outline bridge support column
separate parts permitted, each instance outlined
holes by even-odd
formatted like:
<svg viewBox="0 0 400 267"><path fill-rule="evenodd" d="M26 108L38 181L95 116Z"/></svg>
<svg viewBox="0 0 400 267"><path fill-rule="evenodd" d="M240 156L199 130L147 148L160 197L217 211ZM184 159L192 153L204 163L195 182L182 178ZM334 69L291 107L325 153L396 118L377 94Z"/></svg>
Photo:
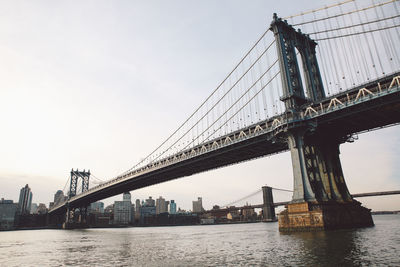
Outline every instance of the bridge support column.
<svg viewBox="0 0 400 267"><path fill-rule="evenodd" d="M73 208L67 207L66 215L65 217L65 221L63 224L62 228L64 229L68 229L83 228L87 227L87 207L82 207L78 209L77 208Z"/></svg>
<svg viewBox="0 0 400 267"><path fill-rule="evenodd" d="M263 205L264 203L263 210L263 214L264 216L263 221L267 222L271 222L276 221L275 209L272 192L272 188L268 186L264 186L262 187L263 197Z"/></svg>
<svg viewBox="0 0 400 267"><path fill-rule="evenodd" d="M83 228L87 227L87 218L88 206L86 205L76 208L77 207L72 207L67 204L67 209L65 218L65 222L63 224L63 229ZM77 194L78 183L81 179L81 183L82 193L83 193L89 190L89 186L90 170L86 171L85 170L81 171L72 169L71 171L70 188L68 198L69 200Z"/></svg>
<svg viewBox="0 0 400 267"><path fill-rule="evenodd" d="M63 223L62 224L62 228L65 229L72 229L77 228L77 222L78 216L77 212L75 208L72 208L67 205L66 213L65 214L64 219L65 219Z"/></svg>
<svg viewBox="0 0 400 267"><path fill-rule="evenodd" d="M340 138L333 136L328 133L312 133L307 135L305 130L297 130L290 133L288 137L288 142L291 153L294 178L294 189L292 201L288 204L287 209L279 214L279 227L280 231L307 231L333 229L363 227L372 226L373 223L369 208L362 207L360 203L352 199L345 182L341 166L339 155L339 146L341 142Z"/></svg>
<svg viewBox="0 0 400 267"><path fill-rule="evenodd" d="M86 226L87 224L88 206L84 206L79 209L80 211L80 219L79 217L80 224Z"/></svg>
<svg viewBox="0 0 400 267"><path fill-rule="evenodd" d="M75 209L71 208L68 205L67 208L65 217L65 220L62 226L63 229L73 229L74 227L76 214L75 213Z"/></svg>

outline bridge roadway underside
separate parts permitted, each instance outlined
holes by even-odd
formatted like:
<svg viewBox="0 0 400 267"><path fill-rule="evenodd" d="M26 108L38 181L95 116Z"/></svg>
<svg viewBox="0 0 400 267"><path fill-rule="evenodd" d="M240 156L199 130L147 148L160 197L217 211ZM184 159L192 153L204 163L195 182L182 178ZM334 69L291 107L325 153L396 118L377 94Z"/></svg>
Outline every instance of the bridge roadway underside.
<svg viewBox="0 0 400 267"><path fill-rule="evenodd" d="M179 178L249 160L289 150L285 136L285 131L275 136L267 133L238 142L228 146L213 150L203 154L177 162L173 164L140 174L133 177L102 188L69 202L69 207L73 208L85 206L93 202L126 192ZM355 105L350 105L340 109L294 123L289 123L285 130L312 124L315 125L318 132L327 133L335 133L335 136L345 136L395 124L400 123L400 90L395 93L387 95L377 98L373 98ZM57 209L50 212L61 213L66 211L66 205Z"/></svg>
<svg viewBox="0 0 400 267"><path fill-rule="evenodd" d="M230 146L216 150L182 162L178 162L165 167L133 178L103 189L102 190L83 197L77 201L70 203L70 207L80 207L99 200L129 191L141 188L190 175L229 165L248 160L288 150L287 142L280 142L268 140L264 134L259 136L239 143L234 146Z"/></svg>
<svg viewBox="0 0 400 267"><path fill-rule="evenodd" d="M400 123L400 92L395 92L397 93L387 95L344 108L326 114L318 117L314 121L317 125L319 131L328 133L333 132L337 135L342 136L354 134L389 126ZM347 96L343 95L343 99ZM338 95L337 98L341 99Z"/></svg>

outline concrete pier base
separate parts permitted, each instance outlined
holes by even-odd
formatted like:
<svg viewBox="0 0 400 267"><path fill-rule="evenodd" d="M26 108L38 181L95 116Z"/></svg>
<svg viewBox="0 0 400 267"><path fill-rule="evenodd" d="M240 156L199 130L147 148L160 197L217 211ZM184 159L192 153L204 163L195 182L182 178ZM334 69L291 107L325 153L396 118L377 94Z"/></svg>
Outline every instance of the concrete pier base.
<svg viewBox="0 0 400 267"><path fill-rule="evenodd" d="M374 225L371 214L369 209L362 207L360 202L353 200L353 201L344 203L332 202L325 202L321 203L315 202L305 202L288 204L287 208L278 215L279 219L279 231L284 232L318 231L323 230L328 230L352 228L369 227Z"/></svg>

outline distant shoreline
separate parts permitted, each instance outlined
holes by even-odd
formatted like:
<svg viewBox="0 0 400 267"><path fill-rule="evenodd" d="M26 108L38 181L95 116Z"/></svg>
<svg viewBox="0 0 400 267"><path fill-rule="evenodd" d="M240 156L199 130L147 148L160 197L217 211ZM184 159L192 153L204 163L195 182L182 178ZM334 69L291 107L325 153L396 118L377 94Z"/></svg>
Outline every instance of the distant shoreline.
<svg viewBox="0 0 400 267"><path fill-rule="evenodd" d="M234 222L226 223L204 224L186 224L178 225L180 224L174 225L121 225L99 226L95 226L84 228L81 229L85 229L108 228L122 228L141 227L139 228L146 227L164 227L175 226L179 226L210 225L220 225L235 224L254 223L259 222L263 222L261 221L257 221L253 222ZM63 229L61 228L60 228L49 226L42 227L44 226L40 227L24 227L18 228L4 229L0 229L0 232L13 231L35 230L54 229ZM400 215L400 210L398 211L372 211L371 214L374 215Z"/></svg>
<svg viewBox="0 0 400 267"><path fill-rule="evenodd" d="M400 210L396 211L371 211L371 214L374 215L385 215L396 214L400 214Z"/></svg>

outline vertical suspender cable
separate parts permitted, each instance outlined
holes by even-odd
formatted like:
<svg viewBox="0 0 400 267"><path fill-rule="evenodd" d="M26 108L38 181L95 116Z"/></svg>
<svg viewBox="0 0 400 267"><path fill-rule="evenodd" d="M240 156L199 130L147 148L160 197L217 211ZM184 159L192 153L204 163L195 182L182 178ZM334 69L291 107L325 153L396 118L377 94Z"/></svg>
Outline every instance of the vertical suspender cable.
<svg viewBox="0 0 400 267"><path fill-rule="evenodd" d="M368 48L368 50L371 62L373 65L373 66L375 65L374 60L372 54L372 50L369 44L369 42L367 38L366 34L361 35L364 36L365 42ZM357 14L359 18L360 23L362 23L362 20L359 12L357 12ZM378 76L376 68L373 69L375 69L375 73L376 77ZM358 8L357 4L355 1L354 4L356 7L357 10ZM363 31L366 31L363 25L361 25ZM372 77L368 77L367 80L372 79ZM368 65L367 68L368 70Z"/></svg>
<svg viewBox="0 0 400 267"><path fill-rule="evenodd" d="M335 59L333 50L331 44L330 40L328 40L327 43L327 48L329 49L329 53L328 58L330 59L332 76L332 81L334 85L336 84L334 78L335 80L334 76L336 76L336 82L340 81L340 78L339 78L337 69ZM328 28L326 24L326 22L324 19L324 23L325 29L329 29ZM327 36L329 39L329 34L327 31ZM327 51L326 53L328 53ZM327 15L328 17L328 14Z"/></svg>
<svg viewBox="0 0 400 267"><path fill-rule="evenodd" d="M385 50L385 53L391 67L392 70L393 68L393 61L390 60L391 56L390 46L389 48L388 45L390 42L389 38L386 38L389 36L386 36L386 31L379 31L381 42ZM376 17L379 18L379 16L377 8L374 9ZM377 22L378 26L381 27L381 23L379 22ZM381 74L385 74L385 71L383 67L382 71L383 73ZM375 5L374 0L371 0L372 4ZM387 25L386 20L385 23L386 27Z"/></svg>
<svg viewBox="0 0 400 267"><path fill-rule="evenodd" d="M323 77L325 81L325 90L327 90L327 94L330 95L330 90L329 85L327 80L327 76L329 75L326 63L326 60L323 59L326 57L322 57L321 47L321 43L320 42L317 46L317 50L319 54L319 61L322 67L323 73ZM316 32L315 27L317 27L317 32L319 29L318 23L312 23L312 26L315 33L315 30ZM313 14L314 20L316 17L316 15L314 11ZM318 36L319 35L316 35L316 39Z"/></svg>

